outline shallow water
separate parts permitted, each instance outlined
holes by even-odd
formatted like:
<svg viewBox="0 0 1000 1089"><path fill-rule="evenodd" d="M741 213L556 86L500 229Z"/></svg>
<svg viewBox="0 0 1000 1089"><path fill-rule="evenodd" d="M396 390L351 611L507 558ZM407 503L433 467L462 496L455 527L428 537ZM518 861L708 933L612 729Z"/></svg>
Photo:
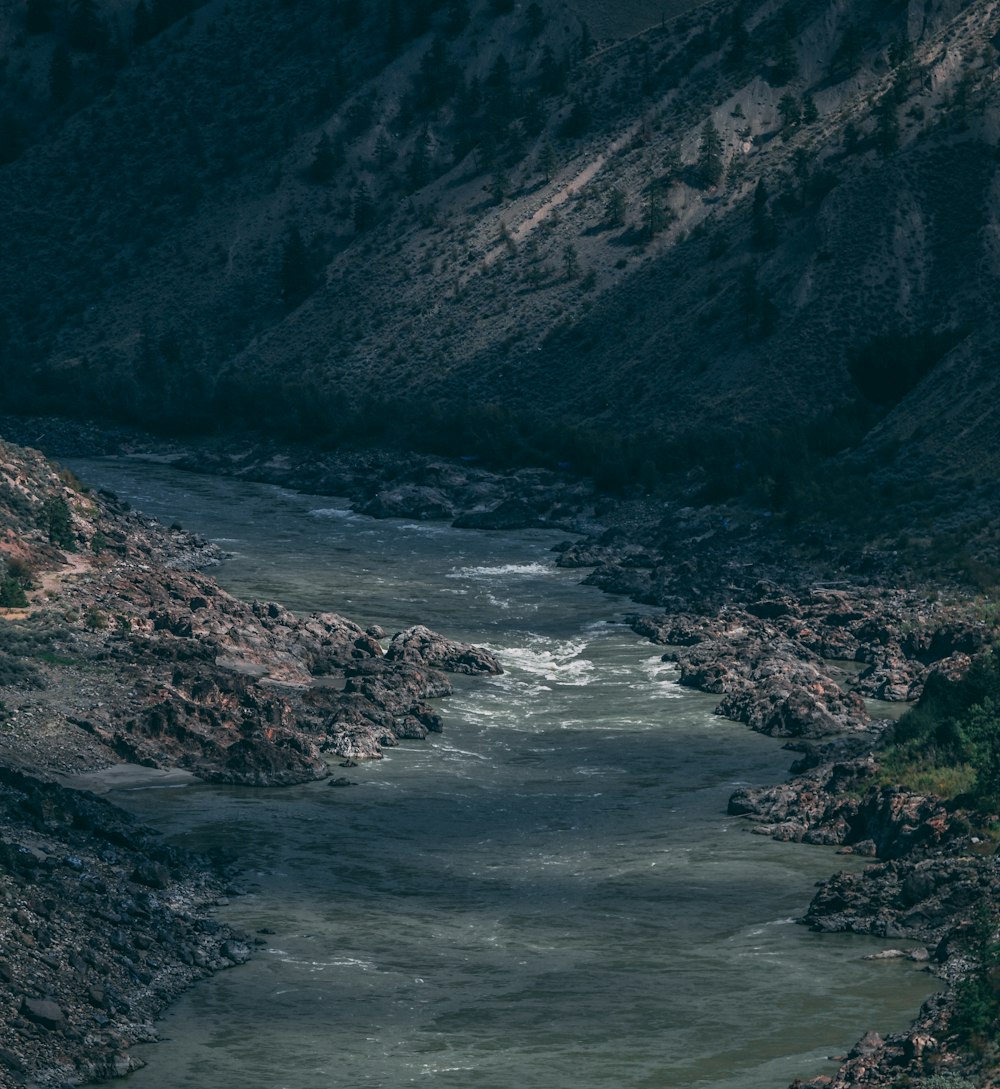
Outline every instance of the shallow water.
<svg viewBox="0 0 1000 1089"><path fill-rule="evenodd" d="M549 533L492 534L355 516L334 500L118 461L72 463L84 480L113 488L136 506L219 540L234 555L217 574L237 594L278 600L298 610L329 609L394 630L418 622L492 647L508 671L498 679L458 680L458 694L440 702L446 731L347 773L358 785L336 790L322 783L274 791L206 786L113 791L112 798L158 825L176 842L239 856L250 891L218 912L249 931L271 930L268 947L250 964L194 987L170 1012L162 1029L167 1041L142 1049L151 1066L131 1079L137 1089L264 1089L420 1085L493 1089L596 1089L600 1087L771 1089L832 1068L826 1056L846 1050L867 1028L902 1029L933 982L909 962L861 960L884 942L813 934L793 922L809 902L813 884L846 862L826 849L770 842L724 814L735 785L779 781L791 759L776 743L711 714L714 698L682 689L652 647L617 622L629 605L578 584L579 574L554 568Z"/></svg>

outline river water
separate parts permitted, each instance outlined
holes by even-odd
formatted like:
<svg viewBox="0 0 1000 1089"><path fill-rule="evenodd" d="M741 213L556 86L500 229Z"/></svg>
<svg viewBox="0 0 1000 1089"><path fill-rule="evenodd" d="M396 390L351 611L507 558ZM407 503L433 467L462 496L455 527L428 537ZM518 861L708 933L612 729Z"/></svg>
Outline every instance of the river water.
<svg viewBox="0 0 1000 1089"><path fill-rule="evenodd" d="M216 574L234 594L280 601L297 610L329 609L394 631L417 621L494 649L508 671L498 679L459 679L457 695L439 702L446 730L347 773L357 785L338 789L319 783L278 790L208 786L114 791L111 798L162 829L172 842L238 856L249 892L219 909L219 916L252 932L267 931L268 944L251 963L195 986L166 1016L162 1042L138 1050L151 1065L129 1080L136 1089L336 1089L413 1086L489 1089L782 1089L795 1077L832 1071L828 1056L846 1051L866 1029L901 1030L932 986L911 962L862 960L885 943L863 937L814 935L793 922L810 900L814 883L846 863L827 849L771 842L724 814L735 785L778 782L791 759L776 743L711 714L715 698L680 688L653 648L619 623L629 604L601 594L553 565L553 533L534 531L500 535L357 516L336 500L114 460L72 463L85 481L112 488L138 508L218 540L233 556Z"/></svg>

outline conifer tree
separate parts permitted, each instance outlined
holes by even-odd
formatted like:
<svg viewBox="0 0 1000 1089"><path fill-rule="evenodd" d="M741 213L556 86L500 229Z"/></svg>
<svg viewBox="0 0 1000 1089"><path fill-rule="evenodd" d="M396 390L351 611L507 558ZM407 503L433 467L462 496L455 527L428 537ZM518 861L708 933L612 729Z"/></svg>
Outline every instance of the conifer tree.
<svg viewBox="0 0 1000 1089"><path fill-rule="evenodd" d="M70 6L68 29L68 42L72 48L85 52L97 52L101 47L105 38L105 29L99 17L95 0L74 0Z"/></svg>
<svg viewBox="0 0 1000 1089"><path fill-rule="evenodd" d="M714 187L721 181L724 171L722 139L713 119L709 117L702 130L697 169L699 181L706 188Z"/></svg>
<svg viewBox="0 0 1000 1089"><path fill-rule="evenodd" d="M332 179L338 165L331 142L327 133L323 131L314 148L312 160L307 170L308 179L319 184L325 184Z"/></svg>
<svg viewBox="0 0 1000 1089"><path fill-rule="evenodd" d="M155 31L152 13L144 0L140 0L133 11L132 40L134 45L139 46L151 39Z"/></svg>
<svg viewBox="0 0 1000 1089"><path fill-rule="evenodd" d="M450 37L456 37L464 30L469 21L470 15L469 6L467 0L452 0L449 4L445 24L445 32Z"/></svg>
<svg viewBox="0 0 1000 1089"><path fill-rule="evenodd" d="M298 227L292 226L287 233L282 253L281 272L281 298L286 307L291 309L299 305L312 291L315 286L312 265L309 254Z"/></svg>
<svg viewBox="0 0 1000 1089"><path fill-rule="evenodd" d="M606 207L607 221L613 227L621 227L625 224L627 209L627 199L623 189L616 186L609 193Z"/></svg>
<svg viewBox="0 0 1000 1089"><path fill-rule="evenodd" d="M787 130L796 127L802 118L802 109L799 99L791 91L786 91L782 96L778 104L778 111L782 119L782 127Z"/></svg>
<svg viewBox="0 0 1000 1089"><path fill-rule="evenodd" d="M61 42L57 42L52 53L49 69L49 88L52 101L57 105L61 105L68 101L72 93L74 80L74 65L68 50Z"/></svg>
<svg viewBox="0 0 1000 1089"><path fill-rule="evenodd" d="M356 232L361 233L368 230L374 225L376 214L375 202L367 183L362 179L355 190L353 198L353 223Z"/></svg>
<svg viewBox="0 0 1000 1089"><path fill-rule="evenodd" d="M53 29L52 8L51 0L27 0L25 15L25 28L28 33L37 34L48 33Z"/></svg>
<svg viewBox="0 0 1000 1089"><path fill-rule="evenodd" d="M539 158L539 167L544 176L546 183L550 182L556 170L556 159L555 152L551 144L547 140L541 150Z"/></svg>
<svg viewBox="0 0 1000 1089"><path fill-rule="evenodd" d="M774 63L771 68L769 75L769 80L773 86L781 86L787 84L798 75L799 68L793 36L786 26L782 32L777 44Z"/></svg>
<svg viewBox="0 0 1000 1089"><path fill-rule="evenodd" d="M819 119L819 113L817 105L813 96L809 91L802 96L801 111L802 122L807 125L812 124Z"/></svg>
<svg viewBox="0 0 1000 1089"><path fill-rule="evenodd" d="M670 217L665 202L664 186L661 181L655 180L647 186L646 223L646 231L651 239L667 227Z"/></svg>
<svg viewBox="0 0 1000 1089"><path fill-rule="evenodd" d="M528 6L525 13L525 30L529 38L533 40L537 38L544 30L546 19L544 11L537 0L533 0Z"/></svg>
<svg viewBox="0 0 1000 1089"><path fill-rule="evenodd" d="M424 186L430 178L431 155L430 151L431 143L429 130L425 127L416 139L407 169L408 180L411 188L415 190Z"/></svg>
<svg viewBox="0 0 1000 1089"><path fill-rule="evenodd" d="M895 99L892 94L885 94L881 100L877 109L876 117L877 121L876 134L877 145L883 155L889 155L898 148L900 131Z"/></svg>
<svg viewBox="0 0 1000 1089"><path fill-rule="evenodd" d="M574 280L579 274L579 262L577 249L571 241L565 245L563 251L563 265L565 277L568 281Z"/></svg>

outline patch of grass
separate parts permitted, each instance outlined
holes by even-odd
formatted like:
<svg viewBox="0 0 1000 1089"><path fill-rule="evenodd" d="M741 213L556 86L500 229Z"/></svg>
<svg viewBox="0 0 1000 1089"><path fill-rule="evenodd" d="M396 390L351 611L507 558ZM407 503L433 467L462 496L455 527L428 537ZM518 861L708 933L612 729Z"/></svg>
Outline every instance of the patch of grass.
<svg viewBox="0 0 1000 1089"><path fill-rule="evenodd" d="M1000 656L995 649L973 662L965 677L958 681L951 681L939 674L932 674L916 707L907 712L897 723L880 756L882 782L898 783L916 791L927 791L948 799L958 799L983 812L994 810L1000 803Z"/></svg>
<svg viewBox="0 0 1000 1089"><path fill-rule="evenodd" d="M932 794L942 798L950 799L967 794L974 788L976 780L976 769L967 763L953 764L932 750L924 749L914 743L895 747L882 757L879 770L875 777L876 784L889 786L896 785L918 794Z"/></svg>

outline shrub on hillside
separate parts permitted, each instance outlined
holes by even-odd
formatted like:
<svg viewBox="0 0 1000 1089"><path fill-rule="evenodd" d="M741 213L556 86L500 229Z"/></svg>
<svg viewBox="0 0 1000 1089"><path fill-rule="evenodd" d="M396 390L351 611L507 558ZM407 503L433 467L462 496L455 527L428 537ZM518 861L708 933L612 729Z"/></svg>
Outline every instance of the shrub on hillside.
<svg viewBox="0 0 1000 1089"><path fill-rule="evenodd" d="M23 607L28 603L24 590L19 581L8 574L0 574L0 608L14 608Z"/></svg>
<svg viewBox="0 0 1000 1089"><path fill-rule="evenodd" d="M65 498L58 496L51 496L45 500L40 516L40 525L46 532L50 543L69 550L75 550L75 542L73 533L71 512Z"/></svg>

